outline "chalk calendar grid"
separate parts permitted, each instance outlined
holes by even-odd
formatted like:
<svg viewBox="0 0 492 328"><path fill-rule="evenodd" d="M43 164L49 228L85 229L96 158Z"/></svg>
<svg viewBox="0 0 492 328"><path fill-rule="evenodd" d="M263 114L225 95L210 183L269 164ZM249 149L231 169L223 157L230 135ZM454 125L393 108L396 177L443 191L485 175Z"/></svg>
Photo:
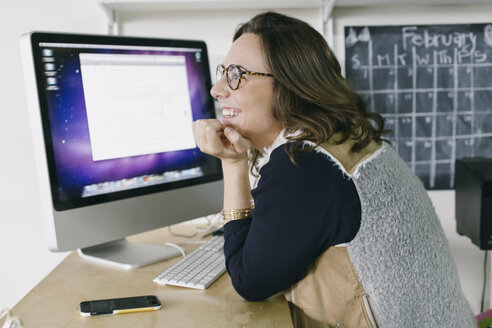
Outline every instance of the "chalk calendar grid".
<svg viewBox="0 0 492 328"><path fill-rule="evenodd" d="M492 157L492 24L468 24L463 25L407 26L346 26L345 34L346 77L358 93L365 99L368 110L380 113L385 119L385 126L394 132L388 138L402 158L422 181L427 189L449 189L454 187L454 172L455 160L466 157Z"/></svg>

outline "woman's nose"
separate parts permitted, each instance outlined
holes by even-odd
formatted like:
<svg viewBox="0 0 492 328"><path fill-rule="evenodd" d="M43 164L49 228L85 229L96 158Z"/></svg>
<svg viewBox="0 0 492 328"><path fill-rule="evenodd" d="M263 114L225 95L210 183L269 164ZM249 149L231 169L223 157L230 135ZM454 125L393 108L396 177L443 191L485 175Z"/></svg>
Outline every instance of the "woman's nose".
<svg viewBox="0 0 492 328"><path fill-rule="evenodd" d="M212 96L213 97L217 99L221 98L225 98L229 96L229 92L230 92L226 79L225 75L223 75L216 83L212 88L210 92Z"/></svg>

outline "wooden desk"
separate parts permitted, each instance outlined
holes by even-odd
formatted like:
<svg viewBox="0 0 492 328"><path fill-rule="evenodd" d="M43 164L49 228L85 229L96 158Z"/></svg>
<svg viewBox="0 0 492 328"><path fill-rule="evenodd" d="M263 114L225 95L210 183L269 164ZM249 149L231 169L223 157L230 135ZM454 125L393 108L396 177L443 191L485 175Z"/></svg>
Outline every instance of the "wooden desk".
<svg viewBox="0 0 492 328"><path fill-rule="evenodd" d="M72 253L12 309L13 314L20 317L26 328L33 327L184 327L292 327L288 306L282 295L277 295L265 301L259 302L246 302L234 291L228 273L224 274L206 290L196 290L155 284L152 279L166 268L178 261L180 257L161 262L138 269L128 271L110 268L80 258L76 252ZM78 305L80 301L142 295L155 294L161 301L164 307L159 311L113 315L105 315L86 318L79 316ZM166 241L178 243L191 240L186 238L170 236L168 227L130 237L130 241L161 244ZM190 225L181 224L172 227L173 232L186 233L191 232ZM199 245L185 246L188 251Z"/></svg>

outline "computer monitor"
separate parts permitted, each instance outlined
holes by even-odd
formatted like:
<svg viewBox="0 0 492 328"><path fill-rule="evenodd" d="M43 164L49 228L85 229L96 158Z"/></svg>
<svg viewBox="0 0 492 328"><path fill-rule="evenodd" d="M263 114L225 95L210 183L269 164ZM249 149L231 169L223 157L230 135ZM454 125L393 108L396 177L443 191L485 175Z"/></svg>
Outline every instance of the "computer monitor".
<svg viewBox="0 0 492 328"><path fill-rule="evenodd" d="M177 250L159 245L142 245L130 243L124 237L134 234L218 212L223 198L222 175L220 160L199 152L192 133L192 120L215 118L214 103L209 93L211 83L207 49L204 42L198 41L33 32L22 36L21 44L31 125L42 206L42 216L45 222L49 249L55 251L79 250L81 255L106 263L128 268L143 266L178 254Z"/></svg>

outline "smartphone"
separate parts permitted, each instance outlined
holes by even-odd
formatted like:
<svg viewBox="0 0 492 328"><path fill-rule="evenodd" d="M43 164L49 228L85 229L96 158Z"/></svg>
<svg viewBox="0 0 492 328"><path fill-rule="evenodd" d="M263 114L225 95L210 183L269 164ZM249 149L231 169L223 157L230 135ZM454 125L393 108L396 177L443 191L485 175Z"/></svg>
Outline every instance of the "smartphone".
<svg viewBox="0 0 492 328"><path fill-rule="evenodd" d="M157 297L153 295L149 295L147 296L141 296L109 299L86 301L81 302L79 306L81 316L85 317L106 314L116 314L149 311L159 310L161 307L161 303Z"/></svg>

